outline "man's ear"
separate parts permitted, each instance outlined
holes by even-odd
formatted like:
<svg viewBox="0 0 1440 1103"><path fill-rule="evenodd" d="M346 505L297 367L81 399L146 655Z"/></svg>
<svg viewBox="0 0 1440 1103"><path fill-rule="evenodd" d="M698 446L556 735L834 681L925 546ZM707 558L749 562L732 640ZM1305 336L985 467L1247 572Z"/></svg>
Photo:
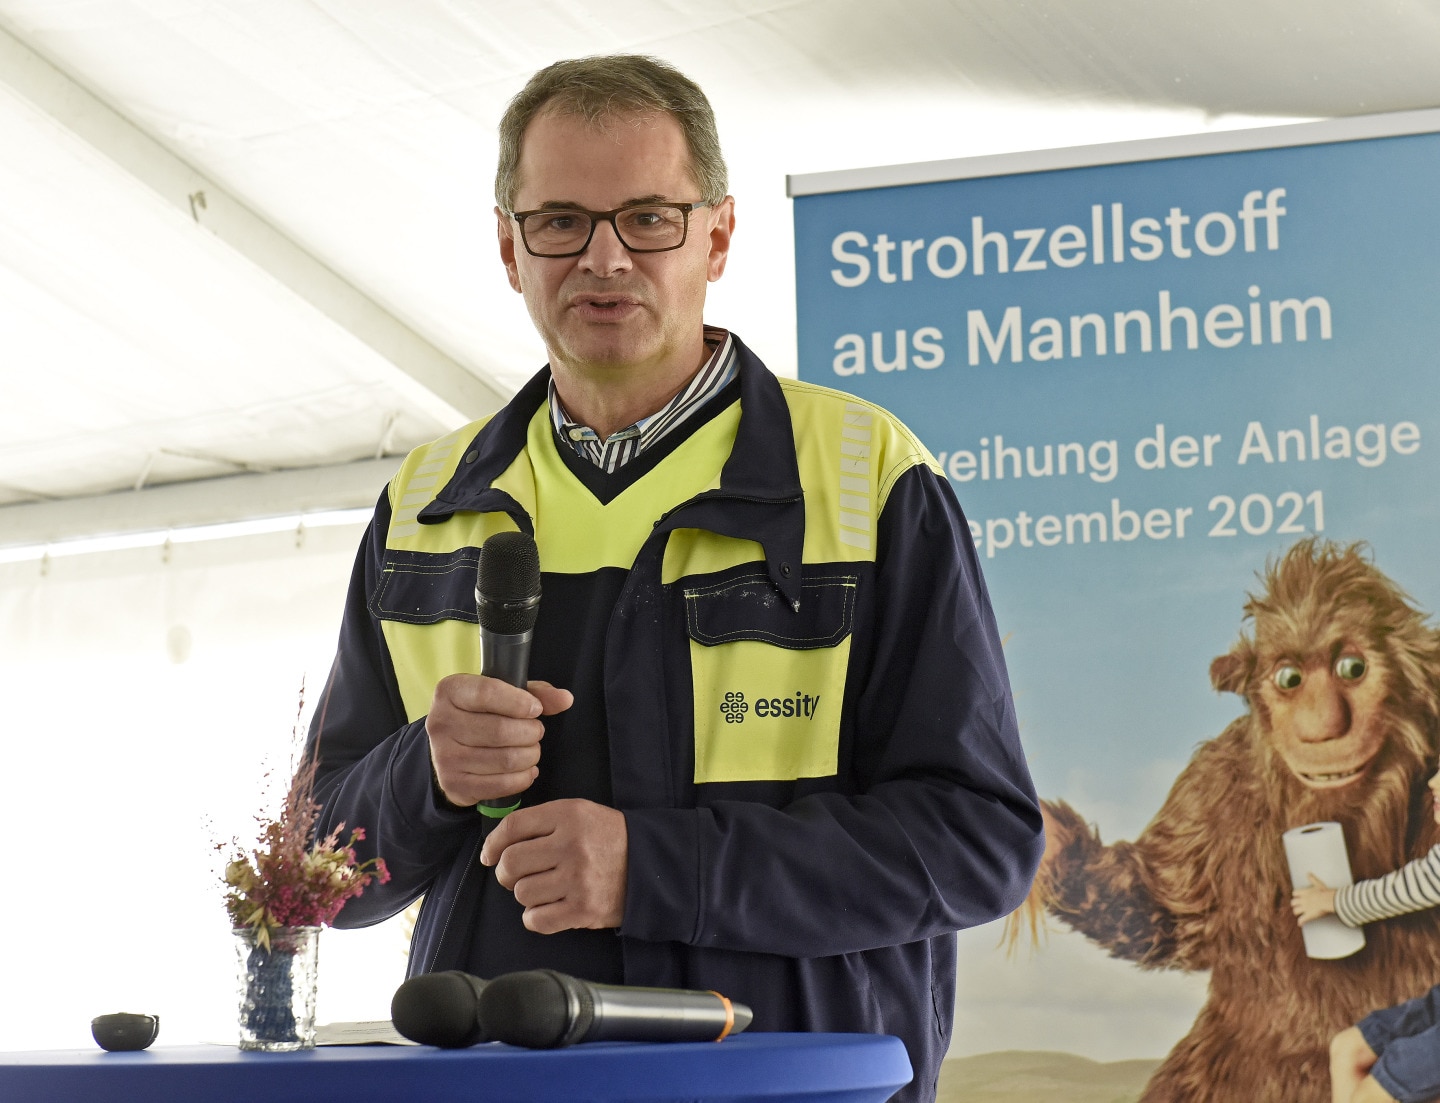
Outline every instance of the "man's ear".
<svg viewBox="0 0 1440 1103"><path fill-rule="evenodd" d="M523 293L516 261L517 242L515 237L516 227L513 221L497 206L495 210L497 221L497 232L500 254L511 286L517 292Z"/></svg>
<svg viewBox="0 0 1440 1103"><path fill-rule="evenodd" d="M733 196L726 196L716 207L706 209L710 248L707 267L707 281L716 282L723 274L727 262L731 239L735 225L734 202Z"/></svg>

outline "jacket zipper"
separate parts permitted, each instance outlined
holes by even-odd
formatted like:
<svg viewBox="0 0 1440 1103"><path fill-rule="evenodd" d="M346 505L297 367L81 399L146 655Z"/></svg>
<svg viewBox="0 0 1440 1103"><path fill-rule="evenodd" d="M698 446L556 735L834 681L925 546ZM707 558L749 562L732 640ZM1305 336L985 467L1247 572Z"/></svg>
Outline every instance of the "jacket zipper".
<svg viewBox="0 0 1440 1103"><path fill-rule="evenodd" d="M441 954L457 904L472 868L477 859L478 851L483 842L483 834L474 843L465 864L460 881L452 895L439 937L429 958L424 964L423 972L427 973L432 971Z"/></svg>

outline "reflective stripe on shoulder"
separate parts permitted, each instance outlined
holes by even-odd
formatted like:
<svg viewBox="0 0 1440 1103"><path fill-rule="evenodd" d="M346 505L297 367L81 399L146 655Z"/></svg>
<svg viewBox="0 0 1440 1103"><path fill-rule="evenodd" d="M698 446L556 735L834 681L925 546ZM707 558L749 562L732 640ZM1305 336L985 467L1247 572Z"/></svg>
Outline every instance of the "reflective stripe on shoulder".
<svg viewBox="0 0 1440 1103"><path fill-rule="evenodd" d="M838 391L784 378L780 380L791 414L806 504L805 562L873 560L875 533L889 493L900 476L915 466L925 465L940 473L938 464L919 440L898 420L882 408Z"/></svg>
<svg viewBox="0 0 1440 1103"><path fill-rule="evenodd" d="M410 453L391 482L389 490L392 514L386 542L388 547L406 546L402 542L419 534L424 527L417 520L417 515L451 479L463 458L463 449L484 424L483 420L468 424L427 445L421 446Z"/></svg>

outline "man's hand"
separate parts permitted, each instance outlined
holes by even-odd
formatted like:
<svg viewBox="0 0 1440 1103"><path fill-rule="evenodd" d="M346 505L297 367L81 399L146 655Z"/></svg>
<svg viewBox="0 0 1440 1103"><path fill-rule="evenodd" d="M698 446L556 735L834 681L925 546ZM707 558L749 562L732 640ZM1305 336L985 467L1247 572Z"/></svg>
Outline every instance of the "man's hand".
<svg viewBox="0 0 1440 1103"><path fill-rule="evenodd" d="M574 702L570 692L539 681L531 681L526 691L499 680L478 675L452 674L437 684L426 724L435 776L445 798L457 806L474 806L478 801L505 798L525 791L536 779L544 729L539 717L563 712Z"/></svg>
<svg viewBox="0 0 1440 1103"><path fill-rule="evenodd" d="M1314 874L1308 873L1308 887L1295 890L1292 894L1292 910L1301 925L1334 913L1336 890L1329 887Z"/></svg>
<svg viewBox="0 0 1440 1103"><path fill-rule="evenodd" d="M624 815L620 811L587 800L565 799L519 809L502 819L486 840L479 857L482 864L495 867L497 879L524 907L523 922L527 929L544 934L577 928L618 928L623 918L627 873L628 837Z"/></svg>

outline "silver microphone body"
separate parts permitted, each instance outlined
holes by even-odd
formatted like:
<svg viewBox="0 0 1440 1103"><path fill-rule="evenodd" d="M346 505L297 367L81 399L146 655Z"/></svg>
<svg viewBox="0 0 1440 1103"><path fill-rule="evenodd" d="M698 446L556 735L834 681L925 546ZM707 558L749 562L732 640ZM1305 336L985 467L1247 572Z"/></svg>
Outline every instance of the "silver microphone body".
<svg viewBox="0 0 1440 1103"><path fill-rule="evenodd" d="M714 992L615 985L592 982L547 969L509 973L488 982L479 999L479 1015L490 1039L531 1048L556 1048L589 1041L716 1041L745 1029L754 1018L750 1008Z"/></svg>

